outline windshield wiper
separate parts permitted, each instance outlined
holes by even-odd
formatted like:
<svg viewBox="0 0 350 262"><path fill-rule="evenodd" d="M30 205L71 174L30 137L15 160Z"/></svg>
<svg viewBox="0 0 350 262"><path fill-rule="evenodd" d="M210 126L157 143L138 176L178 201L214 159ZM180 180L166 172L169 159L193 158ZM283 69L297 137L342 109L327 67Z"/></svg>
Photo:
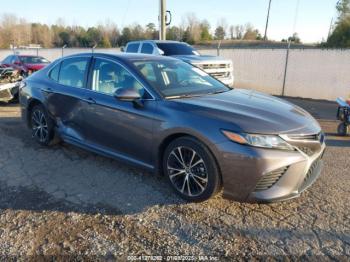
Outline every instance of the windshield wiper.
<svg viewBox="0 0 350 262"><path fill-rule="evenodd" d="M210 93L207 93L207 95L211 95L216 94L228 92L228 90L221 90L219 91L214 92Z"/></svg>
<svg viewBox="0 0 350 262"><path fill-rule="evenodd" d="M189 98L202 96L207 94L185 94L183 95L167 96L166 99L174 99Z"/></svg>

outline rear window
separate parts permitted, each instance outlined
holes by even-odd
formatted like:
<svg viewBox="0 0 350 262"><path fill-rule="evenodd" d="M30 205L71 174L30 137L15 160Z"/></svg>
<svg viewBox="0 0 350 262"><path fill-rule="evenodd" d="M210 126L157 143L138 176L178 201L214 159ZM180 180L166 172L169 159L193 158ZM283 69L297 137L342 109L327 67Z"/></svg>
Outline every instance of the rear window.
<svg viewBox="0 0 350 262"><path fill-rule="evenodd" d="M165 56L180 55L200 55L199 52L189 45L185 43L157 43L158 48L162 50L163 51Z"/></svg>
<svg viewBox="0 0 350 262"><path fill-rule="evenodd" d="M11 55L7 57L1 62L5 64L10 64L13 56Z"/></svg>
<svg viewBox="0 0 350 262"><path fill-rule="evenodd" d="M90 58L82 57L78 57L80 58L70 58L65 60L61 62L61 67L59 75L59 83L67 86L83 88L84 86L85 74L87 70L88 63Z"/></svg>
<svg viewBox="0 0 350 262"><path fill-rule="evenodd" d="M153 47L152 45L148 43L144 43L142 46L141 51L141 53L148 54L152 54L153 52Z"/></svg>
<svg viewBox="0 0 350 262"><path fill-rule="evenodd" d="M50 62L46 59L42 57L36 56L20 56L19 58L22 63L27 64L45 64Z"/></svg>
<svg viewBox="0 0 350 262"><path fill-rule="evenodd" d="M50 71L49 76L51 79L57 82L58 82L59 76L60 64L62 63L58 63L58 64L54 66L52 70Z"/></svg>
<svg viewBox="0 0 350 262"><path fill-rule="evenodd" d="M133 53L137 53L139 48L139 45L141 44L137 43L132 43L134 44L129 44L127 47L126 52Z"/></svg>

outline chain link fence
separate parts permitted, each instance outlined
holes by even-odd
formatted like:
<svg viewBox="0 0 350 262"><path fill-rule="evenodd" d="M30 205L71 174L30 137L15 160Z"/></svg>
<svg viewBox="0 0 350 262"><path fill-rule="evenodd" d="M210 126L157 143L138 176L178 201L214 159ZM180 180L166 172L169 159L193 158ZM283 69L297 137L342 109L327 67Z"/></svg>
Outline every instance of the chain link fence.
<svg viewBox="0 0 350 262"><path fill-rule="evenodd" d="M350 50L302 49L289 49L288 62L286 64L287 54L287 49L223 49L219 50L220 56L232 60L234 65L235 87L251 89L275 95L283 95L287 96L329 100L333 100L337 97L350 97ZM27 55L40 55L52 61L63 56L79 53L89 53L98 52L116 54L120 52L119 48L100 49L82 48L54 48L50 49L32 49L0 50L0 60L11 54L16 53ZM216 56L219 52L216 48L200 50L201 54L212 55Z"/></svg>

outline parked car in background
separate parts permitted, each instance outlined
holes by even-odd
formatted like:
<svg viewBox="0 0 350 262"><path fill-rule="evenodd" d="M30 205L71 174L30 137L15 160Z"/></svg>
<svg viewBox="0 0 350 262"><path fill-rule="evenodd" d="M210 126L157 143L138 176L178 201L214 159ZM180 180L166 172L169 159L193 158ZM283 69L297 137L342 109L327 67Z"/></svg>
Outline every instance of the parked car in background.
<svg viewBox="0 0 350 262"><path fill-rule="evenodd" d="M4 66L11 67L14 69L19 71L22 76L27 76L43 68L51 62L49 61L43 57L39 56L25 55L9 55L2 61L0 65Z"/></svg>
<svg viewBox="0 0 350 262"><path fill-rule="evenodd" d="M147 40L143 41L133 41L128 43L125 48L125 52L130 53L137 53L157 55L171 56L198 67L204 71L217 79L225 84L229 86L233 86L234 82L233 65L232 61L227 59L222 58L217 56L201 55L200 53L187 43L175 41L166 41Z"/></svg>
<svg viewBox="0 0 350 262"><path fill-rule="evenodd" d="M18 70L14 70L12 67L0 66L0 102L8 102L12 101L17 100L20 83L21 82L23 78L19 72Z"/></svg>
<svg viewBox="0 0 350 262"><path fill-rule="evenodd" d="M200 201L205 200L216 194L223 185L225 197L242 201L276 201L297 197L313 183L322 171L322 158L325 147L324 136L317 121L306 111L284 100L250 90L231 89L196 67L174 58L158 56L127 54L117 55L88 53L61 58L42 70L24 80L20 88L20 102L23 119L32 132L32 137L41 145L51 145L59 137L68 143L154 171L164 174L175 191L182 197L191 201ZM134 190L131 183L130 190Z"/></svg>

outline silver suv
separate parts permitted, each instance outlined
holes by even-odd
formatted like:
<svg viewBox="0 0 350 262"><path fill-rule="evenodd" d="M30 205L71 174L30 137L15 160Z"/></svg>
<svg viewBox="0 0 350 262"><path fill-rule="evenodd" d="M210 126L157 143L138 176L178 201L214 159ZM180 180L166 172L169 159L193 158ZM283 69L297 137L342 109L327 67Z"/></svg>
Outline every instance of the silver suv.
<svg viewBox="0 0 350 262"><path fill-rule="evenodd" d="M233 86L234 81L233 70L233 64L231 60L230 60L215 56L201 55L200 53L187 43L175 41L166 41L147 40L143 41L133 41L128 43L125 49L125 52L130 53L137 53L169 56L174 57L183 61L191 64L201 69L210 75L214 77L223 83L229 86Z"/></svg>

